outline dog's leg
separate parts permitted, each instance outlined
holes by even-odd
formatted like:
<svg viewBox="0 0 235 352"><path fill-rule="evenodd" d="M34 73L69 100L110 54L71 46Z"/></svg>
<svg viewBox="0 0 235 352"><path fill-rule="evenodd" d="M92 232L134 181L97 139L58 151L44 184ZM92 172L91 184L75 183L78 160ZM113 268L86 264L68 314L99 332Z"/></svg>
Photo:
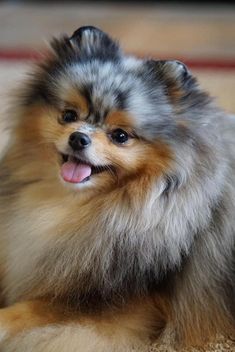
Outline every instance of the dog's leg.
<svg viewBox="0 0 235 352"><path fill-rule="evenodd" d="M19 334L24 331L31 330L34 328L48 325L55 324L59 321L62 321L63 312L56 307L48 304L48 302L44 301L38 301L28 301L15 304L6 308L0 309L0 343L5 340L13 337Z"/></svg>
<svg viewBox="0 0 235 352"><path fill-rule="evenodd" d="M1 352L78 352L115 352L144 351L152 336L156 328L155 322L152 315L153 311L152 306L147 303L137 304L132 304L123 310L95 316L82 316L64 310L60 307L51 305L47 302L39 301L29 301L16 304L12 306L0 310L0 348ZM158 328L162 328L161 323Z"/></svg>

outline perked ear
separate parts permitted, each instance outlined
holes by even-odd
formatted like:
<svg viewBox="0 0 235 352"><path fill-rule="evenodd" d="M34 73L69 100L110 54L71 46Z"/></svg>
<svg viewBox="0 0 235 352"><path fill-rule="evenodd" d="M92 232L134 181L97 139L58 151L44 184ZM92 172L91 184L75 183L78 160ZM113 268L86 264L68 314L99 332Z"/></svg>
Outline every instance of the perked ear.
<svg viewBox="0 0 235 352"><path fill-rule="evenodd" d="M160 61L156 61L156 63L159 63L164 73L172 77L172 79L174 78L183 82L183 81L188 79L188 78L192 77L192 75L190 71L185 64L180 61L176 60L158 60Z"/></svg>
<svg viewBox="0 0 235 352"><path fill-rule="evenodd" d="M120 56L122 52L117 42L112 39L105 33L99 29L95 27L91 26L84 26L76 30L70 38L70 43L79 50L82 56L88 56L96 57L107 60L108 58L113 59Z"/></svg>
<svg viewBox="0 0 235 352"><path fill-rule="evenodd" d="M192 96L197 97L198 101L206 95L199 89L197 81L185 64L179 61L175 60L148 60L147 63L151 73L158 83L160 82L164 88L167 95L172 103L182 103L186 101L186 99L188 103Z"/></svg>

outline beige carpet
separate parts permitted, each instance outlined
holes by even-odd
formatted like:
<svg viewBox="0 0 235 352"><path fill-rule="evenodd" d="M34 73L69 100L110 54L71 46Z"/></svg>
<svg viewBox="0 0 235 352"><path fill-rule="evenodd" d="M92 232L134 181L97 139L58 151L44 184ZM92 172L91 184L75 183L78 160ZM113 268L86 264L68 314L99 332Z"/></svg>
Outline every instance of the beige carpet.
<svg viewBox="0 0 235 352"><path fill-rule="evenodd" d="M233 339L223 338L225 337L220 336L213 342L202 348L192 348L186 349L176 350L169 345L168 343L160 344L156 344L151 347L149 351L150 352L234 352L235 350L235 338Z"/></svg>

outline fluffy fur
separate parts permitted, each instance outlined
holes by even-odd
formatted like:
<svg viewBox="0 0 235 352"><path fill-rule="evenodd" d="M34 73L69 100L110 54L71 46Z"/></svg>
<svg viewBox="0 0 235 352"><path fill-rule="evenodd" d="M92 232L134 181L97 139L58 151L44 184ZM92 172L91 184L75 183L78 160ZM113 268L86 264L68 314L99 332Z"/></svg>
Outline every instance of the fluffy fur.
<svg viewBox="0 0 235 352"><path fill-rule="evenodd" d="M217 108L209 96L203 92L185 65L176 61L143 60L124 55L118 44L101 31L93 27L81 27L70 38L66 36L52 42L53 52L37 66L21 91L8 116L11 123L10 141L1 162L0 175L0 236L1 294L4 308L0 312L0 327L1 351L119 351L144 350L144 346L171 329L176 345L198 345L212 338L218 331L227 334L234 333L234 321L235 287L234 283L235 197L235 121ZM66 182L60 174L68 155L72 155L95 170L89 179L79 183ZM92 143L84 150L74 151L69 144L70 135L76 131L86 133ZM124 131L128 137L124 143L117 143L112 134L118 129ZM64 113L72 110L79 119L68 123L63 119Z"/></svg>

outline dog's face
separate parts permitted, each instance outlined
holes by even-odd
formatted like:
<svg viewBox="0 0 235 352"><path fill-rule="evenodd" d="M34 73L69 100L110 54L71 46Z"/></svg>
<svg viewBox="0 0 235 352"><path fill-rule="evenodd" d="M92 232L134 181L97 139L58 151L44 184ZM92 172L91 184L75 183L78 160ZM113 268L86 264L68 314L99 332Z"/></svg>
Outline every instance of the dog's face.
<svg viewBox="0 0 235 352"><path fill-rule="evenodd" d="M47 145L48 158L53 159L50 168L63 184L81 189L91 187L98 189L121 186L129 180L154 180L158 177L170 172L174 161L174 145L178 135L187 127L180 117L189 106L193 105L195 97L200 102L205 101L205 96L197 90L195 82L184 65L176 61L164 61L142 60L124 56L117 44L104 33L94 27L82 27L72 37L54 41L52 45L54 52L51 58L42 64L32 81L26 88L24 102L27 111L23 131L24 137L33 145ZM194 97L187 97L190 89L194 93Z"/></svg>
<svg viewBox="0 0 235 352"><path fill-rule="evenodd" d="M49 142L53 141L58 156L59 172L62 181L71 184L77 188L82 189L89 186L102 187L121 185L125 180L138 177L161 173L170 161L171 155L168 147L162 140L151 141L146 138L138 123L134 113L119 107L120 101L115 102L115 92L103 92L102 84L99 80L99 76L106 67L101 65L101 68L97 67L97 71L93 79L94 97L87 98L81 90L74 88L69 82L60 101L65 105L60 109L55 109L47 113L43 112L42 117L43 122L40 129L44 139ZM103 85L115 85L115 79L107 76ZM65 82L61 82L60 90Z"/></svg>

